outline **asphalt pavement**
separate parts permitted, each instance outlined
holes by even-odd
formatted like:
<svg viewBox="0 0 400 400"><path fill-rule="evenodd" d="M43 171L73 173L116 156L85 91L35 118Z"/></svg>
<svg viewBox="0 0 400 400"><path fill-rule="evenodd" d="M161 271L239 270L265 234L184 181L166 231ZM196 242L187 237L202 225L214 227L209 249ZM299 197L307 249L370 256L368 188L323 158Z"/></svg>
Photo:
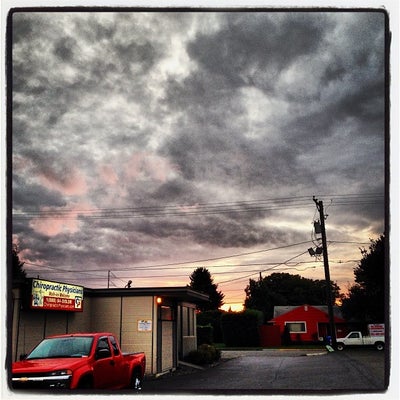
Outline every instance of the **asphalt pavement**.
<svg viewBox="0 0 400 400"><path fill-rule="evenodd" d="M223 352L220 362L215 365L202 370L185 366L172 373L167 374L155 379L145 380L142 394L225 394L229 395L240 394L307 394L380 393L384 393L387 386L387 374L385 370L385 354L372 349L361 349L330 353L323 350L265 350L258 351L237 351Z"/></svg>

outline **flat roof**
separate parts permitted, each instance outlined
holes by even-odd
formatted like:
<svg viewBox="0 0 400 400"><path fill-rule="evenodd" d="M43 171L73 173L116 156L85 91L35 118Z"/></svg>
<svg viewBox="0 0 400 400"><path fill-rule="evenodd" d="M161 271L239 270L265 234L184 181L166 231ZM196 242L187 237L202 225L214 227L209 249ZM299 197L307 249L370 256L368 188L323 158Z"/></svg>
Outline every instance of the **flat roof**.
<svg viewBox="0 0 400 400"><path fill-rule="evenodd" d="M84 294L89 297L124 297L147 296L157 296L172 299L179 301L183 301L197 304L198 303L209 302L209 296L204 293L196 291L187 286L183 287L144 287L122 288L84 288Z"/></svg>

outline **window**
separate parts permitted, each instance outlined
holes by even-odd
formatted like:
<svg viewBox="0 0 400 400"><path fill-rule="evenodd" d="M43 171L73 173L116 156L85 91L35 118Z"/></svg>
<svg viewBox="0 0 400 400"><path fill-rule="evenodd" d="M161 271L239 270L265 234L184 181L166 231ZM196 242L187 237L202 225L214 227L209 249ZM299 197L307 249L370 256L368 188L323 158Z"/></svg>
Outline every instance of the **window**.
<svg viewBox="0 0 400 400"><path fill-rule="evenodd" d="M161 306L161 320L172 321L173 319L173 314L172 307L168 306Z"/></svg>
<svg viewBox="0 0 400 400"><path fill-rule="evenodd" d="M112 336L109 337L113 350L114 354L115 355L119 355L119 351L115 338Z"/></svg>
<svg viewBox="0 0 400 400"><path fill-rule="evenodd" d="M97 346L97 351L107 349L111 352L107 338L108 337L103 337L99 339Z"/></svg>
<svg viewBox="0 0 400 400"><path fill-rule="evenodd" d="M182 334L185 336L193 336L195 335L194 330L194 318L195 308L183 307L182 310L182 330L183 328Z"/></svg>
<svg viewBox="0 0 400 400"><path fill-rule="evenodd" d="M306 326L305 322L286 322L285 325L288 326L290 334L291 333L305 333L306 331Z"/></svg>

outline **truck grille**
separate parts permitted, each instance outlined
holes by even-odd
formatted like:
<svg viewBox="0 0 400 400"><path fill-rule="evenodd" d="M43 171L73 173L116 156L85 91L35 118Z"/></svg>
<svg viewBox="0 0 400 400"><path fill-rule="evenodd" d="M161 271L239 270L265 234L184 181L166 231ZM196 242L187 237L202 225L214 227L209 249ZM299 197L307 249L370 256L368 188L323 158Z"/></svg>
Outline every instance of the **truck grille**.
<svg viewBox="0 0 400 400"><path fill-rule="evenodd" d="M43 374L31 374L27 375L21 374L13 374L12 379L12 388L15 389L68 389L70 386L71 376L67 375L63 376L47 376Z"/></svg>

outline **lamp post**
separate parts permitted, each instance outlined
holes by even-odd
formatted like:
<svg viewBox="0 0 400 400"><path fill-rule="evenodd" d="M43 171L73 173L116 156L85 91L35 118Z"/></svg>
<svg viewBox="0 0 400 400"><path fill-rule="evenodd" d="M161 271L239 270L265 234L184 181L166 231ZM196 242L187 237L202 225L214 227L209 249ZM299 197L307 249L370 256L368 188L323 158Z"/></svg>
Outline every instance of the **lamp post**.
<svg viewBox="0 0 400 400"><path fill-rule="evenodd" d="M326 285L327 297L327 301L329 320L330 332L332 340L332 344L335 348L336 344L336 331L335 326L332 299L332 292L330 276L328 257L327 245L325 223L325 218L323 206L323 202L318 200L313 196L314 203L315 202L320 215L320 222L322 245L322 249L324 264L324 268Z"/></svg>

